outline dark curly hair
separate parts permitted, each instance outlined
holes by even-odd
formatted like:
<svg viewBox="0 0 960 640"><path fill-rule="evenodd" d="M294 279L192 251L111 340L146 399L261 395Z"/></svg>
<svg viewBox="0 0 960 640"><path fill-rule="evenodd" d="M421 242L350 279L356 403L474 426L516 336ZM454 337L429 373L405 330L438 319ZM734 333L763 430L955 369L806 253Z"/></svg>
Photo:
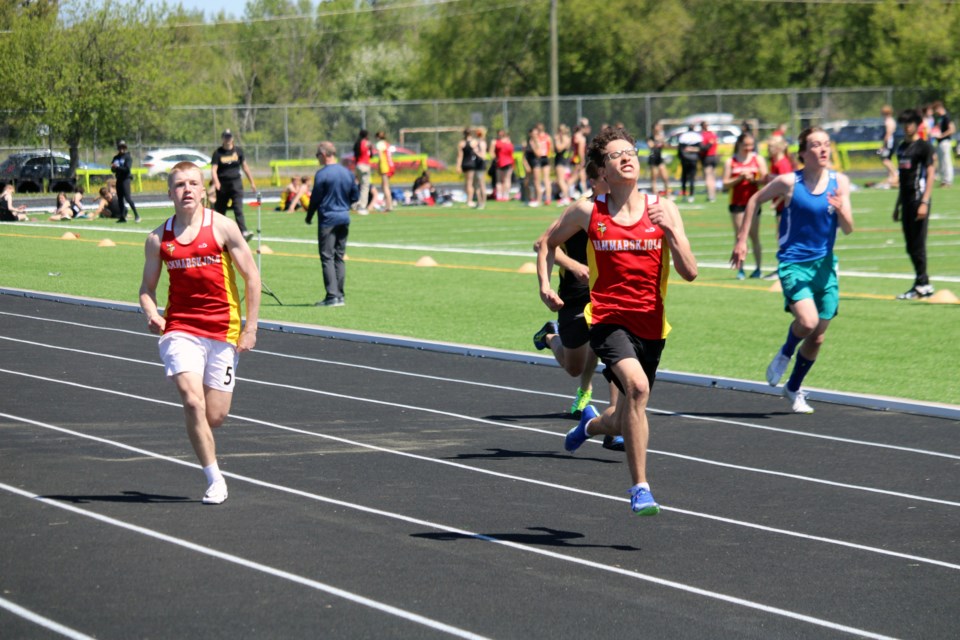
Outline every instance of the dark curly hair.
<svg viewBox="0 0 960 640"><path fill-rule="evenodd" d="M593 163L597 167L603 167L605 163L605 148L612 140L623 140L629 142L631 146L635 146L635 140L625 129L618 127L612 127L604 130L593 139L590 144L587 151L587 159L589 163Z"/></svg>

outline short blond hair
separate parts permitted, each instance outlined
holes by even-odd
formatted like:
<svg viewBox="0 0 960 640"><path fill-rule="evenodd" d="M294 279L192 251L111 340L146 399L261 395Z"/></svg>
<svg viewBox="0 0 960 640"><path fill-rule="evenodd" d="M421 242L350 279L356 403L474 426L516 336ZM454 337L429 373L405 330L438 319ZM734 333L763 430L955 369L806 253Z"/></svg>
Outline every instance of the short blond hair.
<svg viewBox="0 0 960 640"><path fill-rule="evenodd" d="M199 166L194 163L187 161L180 161L170 171L167 178L168 189L173 187L172 179L174 174L192 171L196 171L200 176L202 182L203 178L203 174Z"/></svg>

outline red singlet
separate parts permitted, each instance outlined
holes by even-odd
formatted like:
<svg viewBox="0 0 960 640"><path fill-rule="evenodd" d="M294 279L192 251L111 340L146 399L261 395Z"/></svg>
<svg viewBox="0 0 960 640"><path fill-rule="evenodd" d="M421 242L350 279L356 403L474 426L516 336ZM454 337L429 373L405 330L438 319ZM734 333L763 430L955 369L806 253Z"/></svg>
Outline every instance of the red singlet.
<svg viewBox="0 0 960 640"><path fill-rule="evenodd" d="M369 166L371 159L371 145L367 139L362 139L359 143L359 156L355 160L355 165L364 165Z"/></svg>
<svg viewBox="0 0 960 640"><path fill-rule="evenodd" d="M165 333L179 331L236 345L241 329L238 293L235 274L229 252L217 242L213 229L213 216L221 214L204 208L202 225L196 238L187 245L177 241L174 231L174 217L169 218L164 226L160 250L162 258L166 264L169 278L169 290L165 312L166 324Z"/></svg>
<svg viewBox="0 0 960 640"><path fill-rule="evenodd" d="M621 226L609 215L605 195L596 198L588 230L588 260L591 275L590 290L591 303L585 312L588 324L615 324L623 327L638 338L654 340L665 339L671 328L666 319L664 306L669 274L669 248L664 242L664 231L649 220L646 205L657 202L657 196L646 196L644 213L639 221L628 227Z"/></svg>
<svg viewBox="0 0 960 640"><path fill-rule="evenodd" d="M746 206L750 198L759 191L759 187L752 181L738 182L731 190L730 204L738 206ZM759 176L760 170L758 157L755 153L751 153L746 162L740 163L735 155L731 159L731 177L736 177L743 173L748 173L753 174L755 180Z"/></svg>

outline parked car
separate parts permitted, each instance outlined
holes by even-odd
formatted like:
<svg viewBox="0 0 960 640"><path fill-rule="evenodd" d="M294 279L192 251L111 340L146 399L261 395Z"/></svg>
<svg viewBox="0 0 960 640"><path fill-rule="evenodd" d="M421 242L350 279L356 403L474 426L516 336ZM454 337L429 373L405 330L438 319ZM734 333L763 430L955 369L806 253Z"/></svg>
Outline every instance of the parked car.
<svg viewBox="0 0 960 640"><path fill-rule="evenodd" d="M0 164L0 183L12 183L18 192L40 192L47 188L51 191L69 191L75 189L75 182L70 176L70 156L62 152L45 150L34 150L12 154Z"/></svg>
<svg viewBox="0 0 960 640"><path fill-rule="evenodd" d="M731 124L710 124L710 130L717 135L719 144L734 144L743 131L739 126ZM679 136L689 129L689 124L671 129L667 135L667 145L671 147L677 147ZM700 126L695 126L696 131L700 132Z"/></svg>
<svg viewBox="0 0 960 640"><path fill-rule="evenodd" d="M824 123L823 128L830 136L833 143L856 142L875 142L879 144L883 137L885 130L883 120L879 118L867 118L865 119L841 120ZM899 141L903 136L903 129L898 125L894 138Z"/></svg>
<svg viewBox="0 0 960 640"><path fill-rule="evenodd" d="M397 170L420 170L420 165L417 161L403 160L399 161L395 158L399 155L419 155L417 152L409 148L391 145L391 153L395 161L395 166ZM443 161L428 156L427 163L427 167L428 171L442 171L446 170L447 166ZM341 156L341 163L352 171L355 169L355 159L352 151ZM374 148L371 165L376 171L376 154Z"/></svg>
<svg viewBox="0 0 960 640"><path fill-rule="evenodd" d="M205 179L209 179L211 170L211 157L197 150L186 148L162 148L146 152L141 163L147 170L147 176L165 180L171 168L180 162L192 162L201 168Z"/></svg>

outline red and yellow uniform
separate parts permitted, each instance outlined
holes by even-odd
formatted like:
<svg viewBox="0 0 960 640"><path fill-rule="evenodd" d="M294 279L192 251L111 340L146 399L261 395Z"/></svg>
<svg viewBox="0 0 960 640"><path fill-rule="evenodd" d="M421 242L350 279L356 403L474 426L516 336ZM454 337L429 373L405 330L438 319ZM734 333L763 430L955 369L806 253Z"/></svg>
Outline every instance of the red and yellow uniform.
<svg viewBox="0 0 960 640"><path fill-rule="evenodd" d="M589 324L610 324L622 326L636 337L651 340L665 339L671 328L666 319L664 303L666 297L669 273L669 246L664 241L664 231L650 222L646 206L657 201L657 196L646 196L644 213L639 221L628 227L621 226L609 214L605 196L597 196L589 226L588 260L590 268L590 303L585 313Z"/></svg>
<svg viewBox="0 0 960 640"><path fill-rule="evenodd" d="M166 264L169 277L169 293L165 310L166 326L164 332L180 331L197 336L225 342L236 345L241 331L241 321L236 276L229 252L215 239L212 216L221 215L209 209L204 209L202 225L196 238L186 245L178 241L174 232L174 217L169 218L165 224L161 241L161 257Z"/></svg>

